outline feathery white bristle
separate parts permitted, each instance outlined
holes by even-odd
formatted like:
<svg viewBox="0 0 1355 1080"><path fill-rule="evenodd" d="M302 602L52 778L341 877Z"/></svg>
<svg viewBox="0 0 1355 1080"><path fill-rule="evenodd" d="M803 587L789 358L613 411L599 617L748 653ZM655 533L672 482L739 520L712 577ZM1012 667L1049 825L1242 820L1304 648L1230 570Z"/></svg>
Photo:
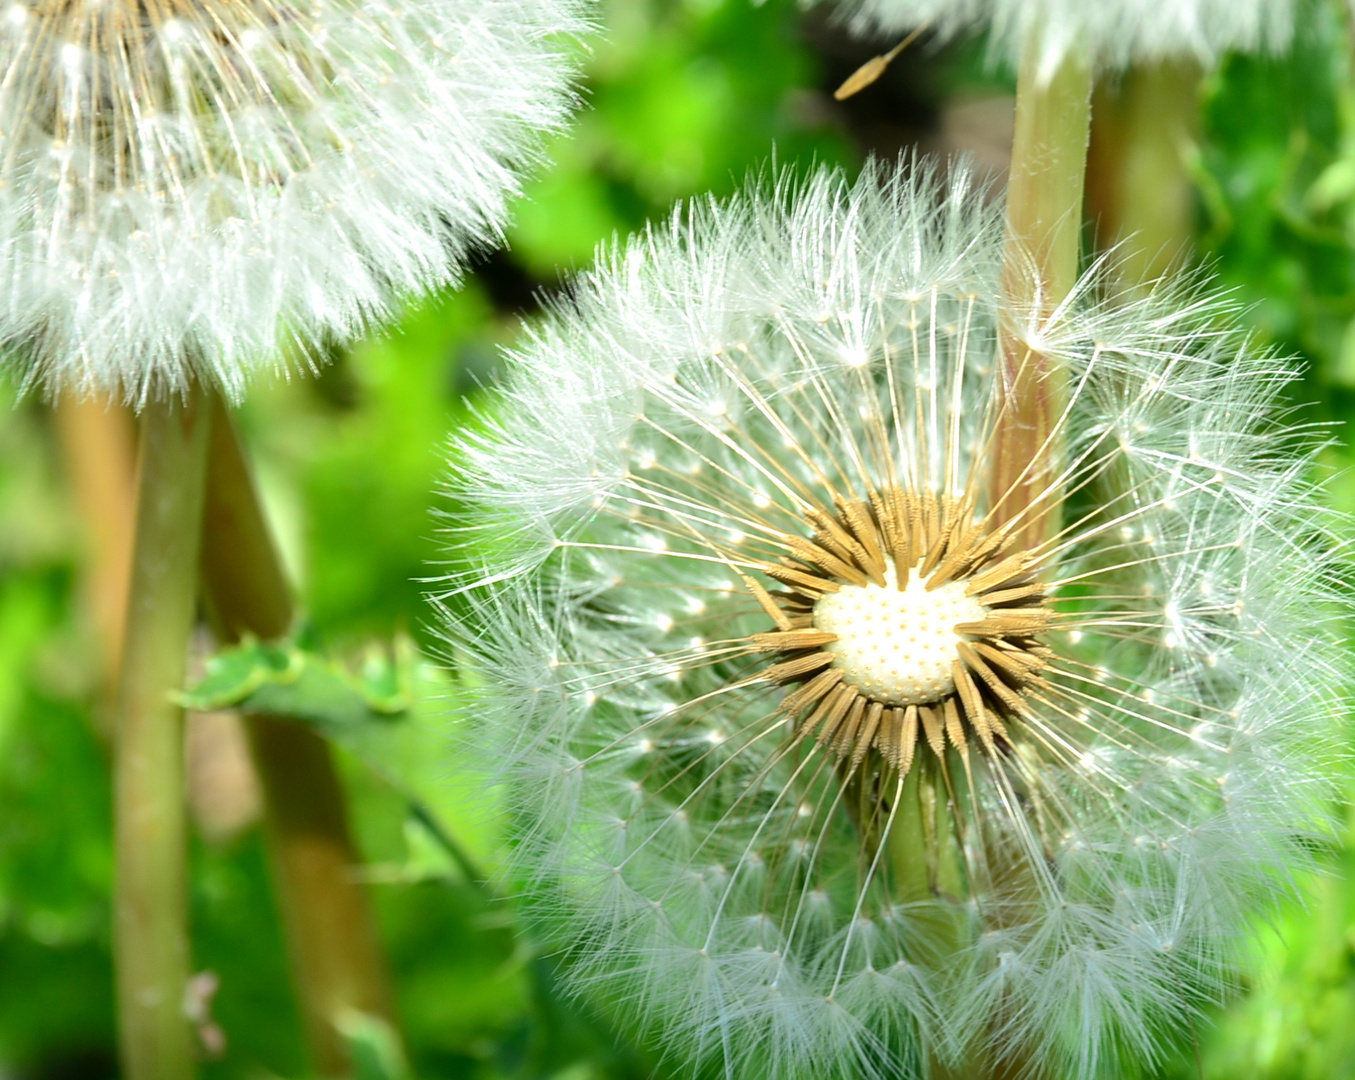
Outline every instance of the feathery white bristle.
<svg viewBox="0 0 1355 1080"><path fill-rule="evenodd" d="M135 404L203 378L238 399L252 373L285 369L284 345L298 346L304 364L390 313L409 294L452 281L467 250L499 234L522 169L569 111L569 38L583 29L584 0L312 0L179 0L152 6L129 0L13 1L0 22L0 338L21 382L51 391L112 392Z"/></svg>
<svg viewBox="0 0 1355 1080"><path fill-rule="evenodd" d="M996 1055L1062 1076L1122 1076L1130 1061L1153 1062L1232 983L1252 920L1286 891L1323 827L1341 656L1330 627L1349 607L1311 475L1319 434L1274 419L1293 369L1226 327L1227 309L1188 286L1161 285L1147 300L1105 303L1093 275L1051 316L1010 308L1001 289L1002 222L961 170L950 179L874 165L853 185L832 171L692 207L605 256L512 358L509 384L484 433L462 437L452 485L485 567L448 588L446 629L456 656L473 670L462 716L463 752L493 764L516 825L515 864L549 936L569 953L569 983L646 1033L679 1069L771 1078L880 1080ZM999 325L1016 326L1067 374L1068 406L1057 419L1063 532L993 576L1042 589L1039 608L997 606L982 619L1045 619L988 646L971 671L1009 670L1018 711L974 709L926 733L903 717L915 753L904 776L899 746L851 740L886 723L882 708L839 710L807 737L781 708L811 677L765 677L782 655L825 672L812 650L768 655L780 635L822 635L774 575L795 574L838 596L786 553L816 545L823 565L879 566L838 521L886 519L880 492L914 492L911 531L927 531L925 497L955 497L957 531L984 514L989 436L1006 400L995 363ZM987 682L957 688L969 697L998 692Z"/></svg>
<svg viewBox="0 0 1355 1080"><path fill-rule="evenodd" d="M1280 51L1287 47L1294 29L1295 0L806 0L812 4L836 6L853 31L866 35L899 35L924 26L943 39L988 31L992 55L1016 67L1028 42L1038 41L1042 70L1051 70L1066 53L1101 67L1121 69L1131 64L1190 58L1212 67L1227 51Z"/></svg>

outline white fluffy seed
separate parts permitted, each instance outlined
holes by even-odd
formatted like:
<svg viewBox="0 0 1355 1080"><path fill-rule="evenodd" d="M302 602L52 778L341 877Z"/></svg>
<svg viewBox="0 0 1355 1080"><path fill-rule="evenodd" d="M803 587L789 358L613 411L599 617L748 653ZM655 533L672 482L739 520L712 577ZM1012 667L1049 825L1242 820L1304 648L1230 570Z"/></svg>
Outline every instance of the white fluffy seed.
<svg viewBox="0 0 1355 1080"><path fill-rule="evenodd" d="M1288 47L1296 22L1297 7L1294 0L807 0L811 4L836 7L853 32L871 36L900 34L923 27L941 40L987 30L989 55L1016 67L1023 52L1032 43L1039 47L1042 72L1071 53L1102 68L1122 69L1133 63L1153 63L1173 59L1191 59L1208 66L1217 63L1227 51L1276 52Z"/></svg>

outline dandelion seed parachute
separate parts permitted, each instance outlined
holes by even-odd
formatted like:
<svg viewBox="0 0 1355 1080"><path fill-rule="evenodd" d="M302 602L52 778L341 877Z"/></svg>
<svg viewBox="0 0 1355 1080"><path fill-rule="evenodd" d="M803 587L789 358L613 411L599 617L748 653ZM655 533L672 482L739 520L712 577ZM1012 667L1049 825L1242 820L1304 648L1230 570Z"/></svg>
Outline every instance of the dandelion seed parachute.
<svg viewBox="0 0 1355 1080"><path fill-rule="evenodd" d="M569 952L572 983L641 1028L681 1064L742 1077L894 1077L968 1059L1091 1077L1155 1059L1202 1005L1227 991L1249 919L1286 889L1322 816L1336 659L1325 622L1336 575L1309 477L1316 435L1272 419L1289 368L1216 324L1221 308L1187 288L1124 306L1098 303L1093 277L1050 317L1009 310L1000 290L1001 221L965 176L871 166L853 186L833 171L683 212L613 252L512 358L509 385L487 431L458 447L454 489L487 555L476 583L449 589L447 634L456 655L476 669L465 738L498 767L517 827L516 864L547 932ZM993 362L1003 319L1068 373L1059 474L1031 511L1058 509L1064 527L1038 549L1017 550L988 491L989 438L1006 399Z"/></svg>
<svg viewBox="0 0 1355 1080"><path fill-rule="evenodd" d="M1295 24L1295 0L1001 0L835 0L834 4L855 33L894 35L925 26L944 39L988 29L992 54L1016 67L1027 42L1038 40L1043 69L1050 69L1068 53L1103 67L1121 69L1134 63L1193 58L1210 67L1227 51L1280 51L1288 46Z"/></svg>
<svg viewBox="0 0 1355 1080"><path fill-rule="evenodd" d="M238 399L250 373L280 366L279 348L290 341L311 357L329 340L350 338L409 293L451 281L466 250L501 229L521 166L530 161L543 133L560 126L570 103L566 37L582 30L583 0L175 0L160 4L123 0L12 0L0 17L0 331L21 383L53 390L115 393L134 403L204 378Z"/></svg>

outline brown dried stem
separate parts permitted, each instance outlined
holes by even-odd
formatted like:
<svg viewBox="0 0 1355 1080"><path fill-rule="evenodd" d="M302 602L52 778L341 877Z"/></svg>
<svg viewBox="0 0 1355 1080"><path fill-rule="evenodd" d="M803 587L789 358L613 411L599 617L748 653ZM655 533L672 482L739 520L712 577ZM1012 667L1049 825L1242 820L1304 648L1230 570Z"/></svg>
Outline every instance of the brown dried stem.
<svg viewBox="0 0 1355 1080"><path fill-rule="evenodd" d="M1149 286L1188 257L1193 233L1194 190L1187 164L1198 131L1200 70L1198 62L1185 58L1132 68L1118 82L1098 81L1094 101L1087 183L1088 208L1101 250L1118 246L1116 267L1124 285L1132 289Z"/></svg>
<svg viewBox="0 0 1355 1080"><path fill-rule="evenodd" d="M360 861L350 831L344 796L329 744L301 723L255 714L245 719L252 755L263 790L268 848L289 949L293 977L316 1070L323 1076L344 1076L352 1069L342 1027L347 1015L355 1012L379 1019L395 1029L390 979L365 890L356 875ZM236 641L246 633L265 640L281 638L290 630L294 615L292 593L264 518L252 478L228 411L218 398L209 463L202 568L204 588L214 628L224 641Z"/></svg>
<svg viewBox="0 0 1355 1080"><path fill-rule="evenodd" d="M61 447L66 474L86 535L87 558L83 585L102 658L107 686L111 692L120 665L129 586L136 512L136 459L135 426L126 408L110 400L64 395L52 414Z"/></svg>

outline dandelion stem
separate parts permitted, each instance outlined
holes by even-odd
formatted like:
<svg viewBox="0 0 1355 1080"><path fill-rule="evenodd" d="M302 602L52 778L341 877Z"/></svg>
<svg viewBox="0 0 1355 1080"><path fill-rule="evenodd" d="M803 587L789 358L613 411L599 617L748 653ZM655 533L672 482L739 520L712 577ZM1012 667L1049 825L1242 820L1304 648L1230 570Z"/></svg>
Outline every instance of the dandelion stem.
<svg viewBox="0 0 1355 1080"><path fill-rule="evenodd" d="M918 903L932 899L930 862L921 794L919 787L922 767L910 770L902 786L902 796L899 801L899 811L892 824L889 840L890 844L891 894L895 903Z"/></svg>
<svg viewBox="0 0 1355 1080"><path fill-rule="evenodd" d="M1008 299L1006 320L999 329L1006 392L994 434L989 496L997 523L1019 520L1018 535L1023 546L1032 547L1058 531L1057 500L1041 500L1038 510L1027 512L1057 473L1061 449L1050 440L1065 400L1065 376L1035 345L1023 319L1041 325L1065 299L1076 282L1090 114L1091 72L1082 59L1067 53L1052 70L1044 70L1039 35L1032 35L1024 53L1018 77L1014 142L1007 200L1007 238L1004 247L1004 288Z"/></svg>
<svg viewBox="0 0 1355 1080"><path fill-rule="evenodd" d="M1060 471L1063 449L1056 435L1066 403L1066 373L1052 357L1040 351L1038 327L1045 326L1072 291L1077 280L1092 89L1092 72L1083 58L1066 50L1055 67L1047 68L1039 34L1033 34L1025 46L1018 75L1015 127L1007 206L1007 230L1003 253L1004 289L1008 302L998 332L1004 391L993 437L989 497L996 523L1015 522L1019 547L1035 548L1057 534L1061 528L1060 500L1048 491ZM996 1078L1039 1073L1025 1048L996 1037L1003 1026L1000 1014L989 1018L994 1038L985 1048L980 1041L968 1075ZM1008 879L1002 887L1009 900L1030 883ZM1007 878L1025 876L1013 868Z"/></svg>
<svg viewBox="0 0 1355 1080"><path fill-rule="evenodd" d="M84 589L101 655L106 686L111 696L120 665L129 587L136 512L136 460L135 427L127 410L106 398L83 398L67 393L52 412L68 482L84 526L87 556Z"/></svg>
<svg viewBox="0 0 1355 1080"><path fill-rule="evenodd" d="M380 1021L395 1032L390 980L365 891L355 874L359 862L349 830L345 798L328 744L301 724L262 715L245 718L252 756L263 789L269 853L288 941L294 980L303 1010L307 1039L319 1076L343 1076L352 1070L343 1027L354 1012Z"/></svg>
<svg viewBox="0 0 1355 1080"><path fill-rule="evenodd" d="M365 891L354 872L360 861L350 831L344 794L328 743L298 721L253 714L244 720L263 794L267 843L308 1041L317 1071L324 1076L346 1075L351 1069L343 1029L346 1015L356 1012L381 1021L395 1031L390 979ZM209 465L203 553L203 582L214 627L223 639L233 641L248 633L265 640L283 637L290 629L294 614L292 594L266 523L240 442L225 406L217 398Z"/></svg>
<svg viewBox="0 0 1355 1080"><path fill-rule="evenodd" d="M1126 286L1152 283L1174 268L1187 253L1193 230L1193 187L1185 163L1196 134L1200 75L1199 63L1187 58L1132 68L1115 87L1101 82L1095 91L1087 181L1087 198L1090 215L1096 227L1098 246L1104 249L1120 244L1118 269Z"/></svg>
<svg viewBox="0 0 1355 1080"><path fill-rule="evenodd" d="M122 1070L127 1080L187 1080L195 1075L194 1046L183 1003L189 965L186 900L183 714L173 695L183 686L189 638L194 622L204 469L211 412L195 391L186 400L150 401L142 415L135 541L117 701L114 778L116 874L113 905Z"/></svg>
<svg viewBox="0 0 1355 1080"><path fill-rule="evenodd" d="M919 939L925 940L931 957L940 959L939 970L969 943L962 910L959 903L958 852L954 850L954 835L939 770L926 758L909 773L902 785L898 811L890 828L891 899L896 903L912 905ZM937 1052L938 1047L928 1046L928 1076L935 1080L968 1080L973 1074L966 1064L957 1069ZM956 900L953 910L948 910L945 900Z"/></svg>

